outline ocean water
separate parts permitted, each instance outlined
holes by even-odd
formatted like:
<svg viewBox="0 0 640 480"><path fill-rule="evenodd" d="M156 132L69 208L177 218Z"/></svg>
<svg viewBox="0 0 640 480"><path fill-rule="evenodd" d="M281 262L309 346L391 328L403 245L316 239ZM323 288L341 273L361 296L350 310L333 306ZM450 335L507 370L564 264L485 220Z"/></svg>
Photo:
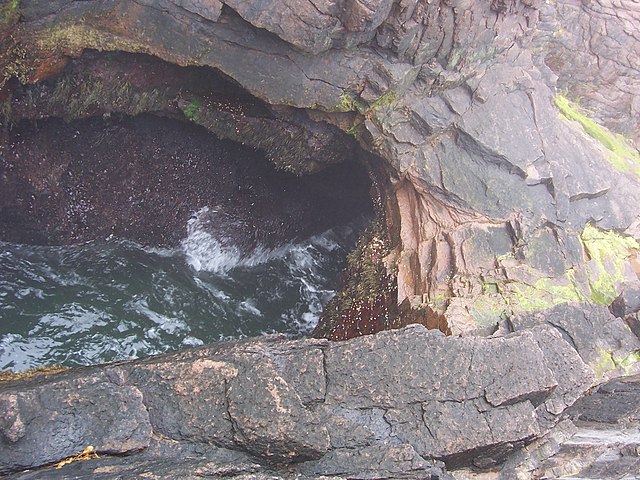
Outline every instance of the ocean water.
<svg viewBox="0 0 640 480"><path fill-rule="evenodd" d="M366 224L365 218L333 228L321 234L272 249L257 246L246 252L210 234L198 224L197 216L190 221L186 237L176 249L147 248L132 242L113 239L70 246L34 246L0 242L0 369L19 371L48 364L85 365L141 357L224 340L281 332L293 336L307 335L315 325L324 305L333 296L349 250L354 247L359 233Z"/></svg>

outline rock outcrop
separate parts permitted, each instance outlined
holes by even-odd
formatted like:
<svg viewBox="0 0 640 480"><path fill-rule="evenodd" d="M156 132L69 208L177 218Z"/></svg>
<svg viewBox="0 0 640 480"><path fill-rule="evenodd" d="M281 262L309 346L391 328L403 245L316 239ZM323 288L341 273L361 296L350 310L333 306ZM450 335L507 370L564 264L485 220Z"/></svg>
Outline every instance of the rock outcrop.
<svg viewBox="0 0 640 480"><path fill-rule="evenodd" d="M542 60L558 77L557 87L576 99L594 115L596 119L608 127L633 139L637 146L640 139L640 105L637 94L640 84L640 37L637 26L640 19L640 8L636 2L624 0L619 2L598 1L577 3L563 0L541 5L538 39Z"/></svg>
<svg viewBox="0 0 640 480"><path fill-rule="evenodd" d="M583 101L582 85L617 101L608 102L591 94L585 106L609 104L595 118L634 138L636 58L639 42L630 26L638 10L632 2L614 6L606 2L574 8L562 2L542 6L538 1L480 2L299 2L197 2L185 1L58 2L14 1L5 8L3 71L5 90L17 83L36 83L59 73L70 57L78 57L89 49L151 54L174 64L214 67L260 101L269 114L236 115L224 101L206 104L188 97L177 104L186 116L228 139L252 141L277 161L282 150L302 161L279 165L300 173L318 168L318 157L338 162L328 122L355 136L362 146L386 160L377 200L385 214L388 254L386 262L397 281L397 304L428 305L448 319L464 317L453 332L481 331L523 306L514 290L531 292L545 308L571 299L610 304L589 290L589 273L581 237L588 222L601 229L634 234L638 218L640 158L635 148L588 117L558 92L566 87L571 98ZM294 142L269 141L269 134L279 127L289 128ZM579 286L567 299L564 289L574 274ZM569 53L590 42L592 46L566 63ZM608 270L619 295L623 276ZM582 82L590 67L599 71L591 83ZM614 74L619 78L608 90L598 88Z"/></svg>
<svg viewBox="0 0 640 480"><path fill-rule="evenodd" d="M69 464L61 470L46 469L16 478L52 478L81 475L123 475L148 468L157 476L167 469L175 478L180 472L219 471L222 462L229 476L273 470L285 478L293 474L316 478L325 475L352 478L420 478L463 466L494 467L504 461L512 451L551 431L568 408L597 382L617 368L627 368L626 359L640 348L640 339L625 333L623 321L595 310L585 321L578 307L572 311L549 311L548 323L494 338L460 338L415 326L338 343L321 340L289 341L277 338L222 344L145 360L72 370L54 375L0 384L0 446L0 473L9 473L46 467L73 456L91 446L101 459ZM599 322L605 330L620 332L616 340L589 343L580 333L584 321ZM637 412L632 389L618 408ZM594 399L584 401L592 417L614 412L599 412Z"/></svg>
<svg viewBox="0 0 640 480"><path fill-rule="evenodd" d="M376 304L382 298L443 318L450 337L416 328L335 344L320 340L223 345L140 362L70 372L51 379L2 387L4 471L38 467L78 453L90 443L102 454L126 454L138 449L137 463L116 458L68 465L87 475L135 474L150 466L175 477L186 468L203 475L265 475L262 463L290 465L294 475L375 478L442 476L441 465L489 468L506 459L510 451L543 436L552 443L571 430L552 430L566 409L593 386L615 377L639 372L637 304L640 239L640 154L638 150L638 66L637 3L517 0L469 1L366 0L347 1L293 0L255 2L235 0L37 1L5 2L0 25L3 114L6 122L33 117L37 107L56 87L92 51L151 55L180 66L210 67L237 86L241 100L158 94L106 105L86 101L95 90L75 83L61 98L79 98L79 117L110 113L165 112L201 124L217 135L264 149L278 167L303 175L342 160L346 133L374 155L365 161L371 173L380 229L362 252L394 282L336 307L319 332L343 332L352 327L333 323L355 305L369 307L367 326L387 325L388 306ZM100 435L82 426L84 419L102 414L105 403L83 401L94 390L113 400L103 418L123 429L105 427ZM65 116L64 101L47 103L48 116ZM70 431L63 447L51 453L61 431ZM508 464L530 475L527 458ZM273 142L269 133L280 127L287 131ZM40 404L53 407L37 415ZM38 425L52 429L48 437Z"/></svg>
<svg viewBox="0 0 640 480"><path fill-rule="evenodd" d="M336 344L321 340L284 341L270 340L222 345L137 362L69 371L49 378L1 386L2 422L2 473L47 466L78 453L90 444L99 455L128 455L150 461L165 447L200 448L217 456L224 449L243 452L240 458L277 465L289 465L305 475L362 475L362 466L350 463L361 457L370 457L369 468L378 477L378 463L372 459L393 458L391 466L405 473L436 468L432 459L442 459L450 465L477 463L487 467L512 449L544 433L563 410L590 388L595 374L555 328L541 327L505 337L486 339L446 337L418 326Z"/></svg>

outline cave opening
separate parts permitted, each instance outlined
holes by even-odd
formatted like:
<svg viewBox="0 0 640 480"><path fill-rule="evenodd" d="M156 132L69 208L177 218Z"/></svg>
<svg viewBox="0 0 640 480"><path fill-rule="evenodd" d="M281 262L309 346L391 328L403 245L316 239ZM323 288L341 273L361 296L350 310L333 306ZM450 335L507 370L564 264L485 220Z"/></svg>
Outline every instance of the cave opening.
<svg viewBox="0 0 640 480"><path fill-rule="evenodd" d="M88 52L45 80L30 86L13 85L3 103L4 126L0 135L0 313L0 369L22 370L48 364L79 365L138 357L226 339L270 333L309 334L338 286L347 255L374 216L371 178L366 166L368 156L350 136L295 109L269 106L210 69L177 66L143 55Z"/></svg>

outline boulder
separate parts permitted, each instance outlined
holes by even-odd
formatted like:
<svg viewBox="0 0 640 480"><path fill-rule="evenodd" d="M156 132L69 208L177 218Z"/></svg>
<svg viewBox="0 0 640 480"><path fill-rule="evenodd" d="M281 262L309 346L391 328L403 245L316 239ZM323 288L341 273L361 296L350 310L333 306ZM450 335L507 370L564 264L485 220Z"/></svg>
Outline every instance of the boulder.
<svg viewBox="0 0 640 480"><path fill-rule="evenodd" d="M64 469L89 471L95 461L95 472L120 471L124 467L113 455L129 455L130 471L148 463L156 474L170 467L165 457L203 451L206 459L180 461L180 468L196 472L203 468L217 469L226 457L230 473L239 474L247 469L281 468L307 475L343 475L353 478L382 478L441 471L444 462L450 467L472 464L487 466L502 460L511 450L549 431L565 409L590 388L593 372L554 329L539 328L494 338L468 338L450 337L416 326L337 343L320 340L286 341L278 338L221 344L148 359L70 370L60 374L0 384L2 411L0 469L4 474L55 464L92 446L100 458L79 467L72 462Z"/></svg>

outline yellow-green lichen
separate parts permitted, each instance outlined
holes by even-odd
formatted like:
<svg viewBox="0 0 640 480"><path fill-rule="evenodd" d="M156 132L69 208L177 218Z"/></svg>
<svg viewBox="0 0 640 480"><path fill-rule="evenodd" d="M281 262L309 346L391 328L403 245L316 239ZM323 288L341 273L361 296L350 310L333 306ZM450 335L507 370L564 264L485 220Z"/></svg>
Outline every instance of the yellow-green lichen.
<svg viewBox="0 0 640 480"><path fill-rule="evenodd" d="M634 238L620 235L614 232L599 229L587 223L580 237L585 249L590 258L587 268L589 275L590 300L594 303L608 305L615 299L618 294L619 284L624 281L625 265L635 249L640 249L640 245Z"/></svg>
<svg viewBox="0 0 640 480"><path fill-rule="evenodd" d="M333 110L339 112L356 112L366 116L372 113L387 107L395 103L397 99L396 91L390 90L379 97L372 102L368 103L358 95L350 91L344 91L340 96L340 101Z"/></svg>
<svg viewBox="0 0 640 480"><path fill-rule="evenodd" d="M596 360L590 363L590 365L598 379L606 378L607 374L615 370L617 366L612 353L603 349L598 352L598 356Z"/></svg>
<svg viewBox="0 0 640 480"><path fill-rule="evenodd" d="M636 351L631 353L625 357L617 361L617 363L622 370L623 370L625 375L632 375L640 371L640 351Z"/></svg>
<svg viewBox="0 0 640 480"><path fill-rule="evenodd" d="M580 290L575 280L575 273L572 269L568 269L562 276L554 278L540 278L532 285L520 282L507 283L504 288L506 297L514 309L525 311L533 311L547 309L562 303L589 301L588 299Z"/></svg>
<svg viewBox="0 0 640 480"><path fill-rule="evenodd" d="M604 379L609 377L611 372L617 371L620 375L634 375L640 371L640 351L635 351L623 356L616 357L614 352L608 351L604 349L600 349L595 360L590 362L590 365L598 379Z"/></svg>
<svg viewBox="0 0 640 480"><path fill-rule="evenodd" d="M609 151L608 160L614 168L622 172L630 172L640 177L640 153L636 149L629 145L624 137L618 134L613 133L590 118L585 114L581 112L579 106L563 96L558 96L553 100L564 118L578 122L582 127L586 133L597 141Z"/></svg>
<svg viewBox="0 0 640 480"><path fill-rule="evenodd" d="M460 50L456 49L451 51L447 64L447 69L451 70L455 68L462 59L464 53Z"/></svg>
<svg viewBox="0 0 640 480"><path fill-rule="evenodd" d="M364 113L367 109L367 104L357 95L349 91L344 91L340 96L340 102L335 106L335 111L340 112L353 112Z"/></svg>
<svg viewBox="0 0 640 480"><path fill-rule="evenodd" d="M434 310L439 312L443 312L445 311L451 297L443 293L440 293L428 299L427 305Z"/></svg>
<svg viewBox="0 0 640 480"><path fill-rule="evenodd" d="M3 2L3 6L0 6L0 31L8 28L14 25L18 22L20 15L19 8L20 4L20 0L10 0Z"/></svg>
<svg viewBox="0 0 640 480"><path fill-rule="evenodd" d="M371 103L368 109L370 111L376 111L390 106L394 104L397 100L397 93L391 90L381 96Z"/></svg>
<svg viewBox="0 0 640 480"><path fill-rule="evenodd" d="M44 50L65 51L75 51L89 48L101 51L125 51L133 53L153 53L145 46L136 42L100 31L89 26L80 24L81 25L58 25L42 30L37 36L36 44L39 48Z"/></svg>
<svg viewBox="0 0 640 480"><path fill-rule="evenodd" d="M491 295L483 294L475 298L469 307L469 312L473 319L477 327L486 327L495 325L499 320L507 315L510 311L509 305L505 299L505 298L500 295L492 294Z"/></svg>

